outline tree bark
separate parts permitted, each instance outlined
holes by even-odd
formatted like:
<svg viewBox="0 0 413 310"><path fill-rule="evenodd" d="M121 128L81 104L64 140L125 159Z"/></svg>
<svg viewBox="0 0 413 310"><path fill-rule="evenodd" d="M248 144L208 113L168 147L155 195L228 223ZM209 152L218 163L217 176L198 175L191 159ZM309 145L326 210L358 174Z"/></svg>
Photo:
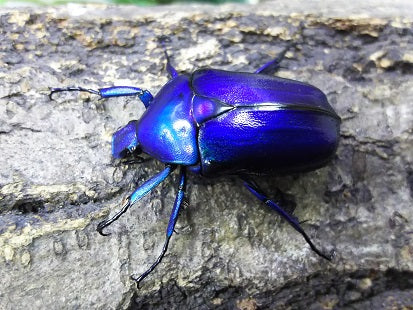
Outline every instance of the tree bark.
<svg viewBox="0 0 413 310"><path fill-rule="evenodd" d="M0 158L0 303L4 309L117 309L122 308L151 309L307 309L334 308L381 309L413 305L412 215L413 193L413 79L413 6L410 1L380 1L381 5L368 1L348 9L344 2L299 4L294 1L278 1L249 6L236 5L214 6L118 7L72 4L56 8L0 9ZM81 86L95 88L116 85L134 85L156 92L168 81L163 52L158 39L162 34L170 37L167 47L177 71L191 72L201 66L236 71L252 72L275 56L291 41L296 42L276 75L311 83L322 90L342 119L340 144L336 156L328 166L313 172L289 176L256 177L256 181L274 198L277 187L282 190L281 200L300 220L317 245L326 250L335 250L337 256L330 264L316 256L297 232L248 193L236 177L206 179L189 175L187 194L190 202L182 211L166 257L138 291L128 276L144 272L159 254L176 192L177 175L171 177L130 210L108 229L110 237L102 237L96 231L96 224L120 208L123 198L164 166L155 160L127 165L111 158L111 136L118 127L140 117L145 109L136 97L101 100L92 94L60 93L49 99L49 87Z"/></svg>

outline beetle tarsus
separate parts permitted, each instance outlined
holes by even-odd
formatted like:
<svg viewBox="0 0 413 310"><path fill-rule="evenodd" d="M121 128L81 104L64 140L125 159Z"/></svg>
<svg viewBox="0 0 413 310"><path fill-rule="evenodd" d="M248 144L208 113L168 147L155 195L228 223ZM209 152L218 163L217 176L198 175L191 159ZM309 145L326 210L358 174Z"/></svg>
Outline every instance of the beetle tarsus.
<svg viewBox="0 0 413 310"><path fill-rule="evenodd" d="M287 221L296 231L300 233L314 252L321 257L329 261L331 261L334 256L334 251L329 254L324 253L316 247L302 227L301 227L299 222L295 218L289 214L277 204L273 201L268 198L266 194L262 191L254 181L245 176L241 176L241 178L244 182L244 184L251 193L260 200L273 209Z"/></svg>
<svg viewBox="0 0 413 310"><path fill-rule="evenodd" d="M108 236L112 233L104 233L103 230L105 227L109 225L105 219L104 221L102 221L98 224L96 229L100 235L104 236Z"/></svg>
<svg viewBox="0 0 413 310"><path fill-rule="evenodd" d="M130 200L131 199L127 198L122 207L120 211L119 211L114 215L110 218L103 221L99 223L96 230L103 236L107 236L111 234L109 233L105 233L104 234L103 229L107 227L117 220L120 216L126 212L131 205Z"/></svg>
<svg viewBox="0 0 413 310"><path fill-rule="evenodd" d="M165 255L169 244L170 239L170 235L168 238L168 235L163 246L161 253L153 264L143 273L139 276L138 277L132 276L131 275L131 279L135 281L139 290L140 286L140 282L146 278L156 267L162 260Z"/></svg>
<svg viewBox="0 0 413 310"><path fill-rule="evenodd" d="M52 94L59 92L74 91L78 91L91 93L96 95L101 96L100 91L92 89L90 89L82 87L72 86L74 87L56 88L49 88L50 92L49 97L52 101L53 100L52 96L54 95Z"/></svg>
<svg viewBox="0 0 413 310"><path fill-rule="evenodd" d="M300 230L302 231L299 231L307 242L312 250L318 255L323 258L329 261L331 261L335 255L335 250L330 251L330 253L328 254L326 254L317 248L313 243L309 237L304 231L305 230Z"/></svg>

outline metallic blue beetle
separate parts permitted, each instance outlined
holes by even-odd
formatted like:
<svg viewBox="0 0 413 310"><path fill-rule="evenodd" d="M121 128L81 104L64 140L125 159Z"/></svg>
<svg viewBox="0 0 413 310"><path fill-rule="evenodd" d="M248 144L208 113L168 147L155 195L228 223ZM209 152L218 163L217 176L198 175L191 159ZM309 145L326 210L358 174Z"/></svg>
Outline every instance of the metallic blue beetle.
<svg viewBox="0 0 413 310"><path fill-rule="evenodd" d="M164 48L170 80L154 98L149 91L136 87L117 86L95 90L80 87L52 88L50 94L65 91L84 91L96 94L103 98L123 96L138 96L147 109L139 121L131 121L113 135L112 146L113 156L117 158L140 158L139 154L143 152L165 163L165 169L151 178L134 191L125 201L121 210L112 217L100 223L96 229L104 236L103 229L115 221L133 205L168 177L178 165L180 169L178 190L167 229L164 247L158 258L148 270L138 277L131 277L139 284L160 262L165 254L174 229L180 208L184 201L187 169L197 174L207 177L222 175L239 175L250 192L260 200L276 211L295 229L303 236L313 251L327 260L331 260L333 254L325 254L314 245L297 220L268 197L249 176L257 174L273 174L309 171L325 165L333 156L338 144L340 119L328 102L324 93L314 86L302 82L265 75L277 69L288 48L283 51L279 56L252 73L235 72L212 69L200 69L191 74L178 74L171 64L165 48Z"/></svg>

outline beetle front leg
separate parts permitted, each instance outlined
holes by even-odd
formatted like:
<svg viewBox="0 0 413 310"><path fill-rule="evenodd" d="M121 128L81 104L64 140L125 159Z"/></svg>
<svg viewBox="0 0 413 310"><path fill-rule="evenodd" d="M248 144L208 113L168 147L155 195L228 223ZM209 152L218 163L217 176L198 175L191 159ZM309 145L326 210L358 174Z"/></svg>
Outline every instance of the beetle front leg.
<svg viewBox="0 0 413 310"><path fill-rule="evenodd" d="M161 253L153 264L144 273L137 277L132 276L132 278L137 284L138 288L141 281L147 277L155 268L159 264L163 258L167 250L169 243L171 237L173 233L179 213L180 208L184 202L184 198L186 185L186 167L182 166L181 165L180 170L179 183L178 190L172 211L168 225L166 233L166 239L163 247Z"/></svg>
<svg viewBox="0 0 413 310"><path fill-rule="evenodd" d="M55 88L50 88L50 91L49 96L50 100L53 100L53 94L60 92L66 92L75 91L86 92L91 93L96 95L101 96L99 90L90 89L82 87L74 86L73 87Z"/></svg>
<svg viewBox="0 0 413 310"><path fill-rule="evenodd" d="M334 250L329 254L325 254L314 245L310 238L305 232L298 221L294 217L289 214L274 202L268 198L266 194L261 190L255 182L246 177L240 177L244 182L244 184L249 191L256 197L270 207L276 211L280 215L297 231L301 234L314 252L325 259L331 261L334 256Z"/></svg>
<svg viewBox="0 0 413 310"><path fill-rule="evenodd" d="M166 165L165 169L145 182L130 195L125 201L120 211L119 211L114 215L110 218L103 221L98 224L97 230L101 235L105 236L110 235L103 232L103 229L110 225L114 222L123 214L128 210L130 206L131 206L137 202L147 194L151 191L163 181L165 180L176 167L175 165Z"/></svg>
<svg viewBox="0 0 413 310"><path fill-rule="evenodd" d="M76 87L54 88L50 88L49 98L53 101L53 94L60 92L75 91L86 92L94 94L100 96L101 99L106 98L126 96L138 96L147 109L148 105L149 106L153 99L152 94L148 90L144 90L140 88L136 87L128 86L116 86L104 88L101 88L97 90L82 87L74 86Z"/></svg>

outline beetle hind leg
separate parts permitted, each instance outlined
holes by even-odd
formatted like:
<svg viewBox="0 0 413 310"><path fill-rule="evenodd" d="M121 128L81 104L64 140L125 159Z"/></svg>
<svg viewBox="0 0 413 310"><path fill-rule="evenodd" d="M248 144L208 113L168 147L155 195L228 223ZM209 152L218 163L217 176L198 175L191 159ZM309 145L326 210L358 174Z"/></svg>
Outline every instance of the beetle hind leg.
<svg viewBox="0 0 413 310"><path fill-rule="evenodd" d="M180 170L178 191L176 197L168 225L166 233L166 238L162 250L160 254L153 264L143 273L137 277L132 276L131 278L137 283L138 288L141 281L147 277L156 267L162 260L165 255L168 248L169 242L174 230L175 225L177 220L180 208L185 202L185 198L184 193L185 195L186 179L186 168L183 166L181 166Z"/></svg>
<svg viewBox="0 0 413 310"><path fill-rule="evenodd" d="M297 219L289 214L278 205L267 197L267 196L258 186L254 181L246 177L240 177L244 182L244 184L249 191L256 197L263 202L268 206L273 209L287 221L295 230L301 234L309 245L312 250L321 257L329 261L331 261L334 256L334 251L328 254L323 253L322 251L317 248L303 229Z"/></svg>

